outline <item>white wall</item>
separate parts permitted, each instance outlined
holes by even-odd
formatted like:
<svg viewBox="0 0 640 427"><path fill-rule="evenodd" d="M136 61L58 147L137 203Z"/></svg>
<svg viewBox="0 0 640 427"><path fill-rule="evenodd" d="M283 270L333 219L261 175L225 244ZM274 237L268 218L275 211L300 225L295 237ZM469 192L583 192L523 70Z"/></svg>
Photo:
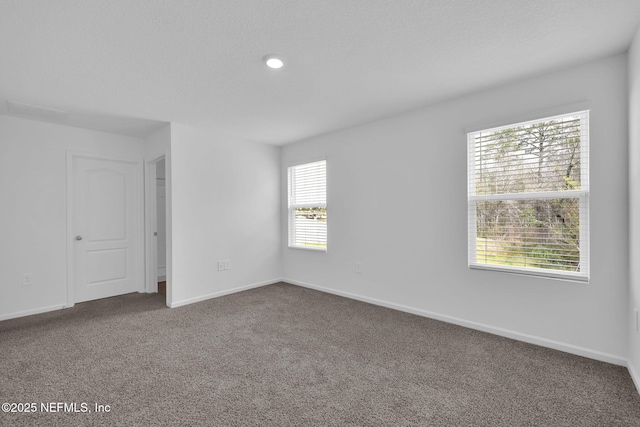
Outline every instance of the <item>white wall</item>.
<svg viewBox="0 0 640 427"><path fill-rule="evenodd" d="M618 55L592 63L505 86L336 133L285 146L282 151L281 190L281 209L286 209L286 166L326 157L328 170L328 253L286 249L286 216L282 216L283 273L285 280L380 303L624 365L627 352L626 316L628 279L627 190L627 114L626 55ZM572 111L571 103L583 108L586 101L591 107L591 280L589 284L467 269L467 212L466 129L486 127ZM361 262L364 274L355 274L354 262Z"/></svg>
<svg viewBox="0 0 640 427"><path fill-rule="evenodd" d="M115 157L142 159L144 141L140 139L0 115L0 320L64 307L67 298L66 255L66 151L70 150L97 153ZM33 285L21 286L22 273L33 273Z"/></svg>
<svg viewBox="0 0 640 427"><path fill-rule="evenodd" d="M636 329L635 309L640 309L640 29L629 50L629 174L630 222L630 273L629 300L627 323L629 331L628 346L628 352L629 366L637 386L640 391L640 333Z"/></svg>
<svg viewBox="0 0 640 427"><path fill-rule="evenodd" d="M279 184L280 148L240 140L210 131L177 124L171 124L171 163L168 167L171 178L172 232L171 262L173 295L170 306L176 306L231 292L239 289L278 281L281 275ZM228 259L232 269L225 271L217 271L217 260Z"/></svg>

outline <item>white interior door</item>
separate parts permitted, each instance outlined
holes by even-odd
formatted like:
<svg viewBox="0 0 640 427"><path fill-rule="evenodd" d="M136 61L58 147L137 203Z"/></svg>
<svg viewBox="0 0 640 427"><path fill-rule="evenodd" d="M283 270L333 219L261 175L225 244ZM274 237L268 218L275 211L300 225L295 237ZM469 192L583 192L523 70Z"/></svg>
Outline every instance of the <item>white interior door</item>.
<svg viewBox="0 0 640 427"><path fill-rule="evenodd" d="M140 234L140 221L142 209L141 176L142 172L140 163L78 156L72 156L72 184L73 210L71 222L73 253L73 302L80 302L113 296L138 291L143 283L141 271L142 265Z"/></svg>

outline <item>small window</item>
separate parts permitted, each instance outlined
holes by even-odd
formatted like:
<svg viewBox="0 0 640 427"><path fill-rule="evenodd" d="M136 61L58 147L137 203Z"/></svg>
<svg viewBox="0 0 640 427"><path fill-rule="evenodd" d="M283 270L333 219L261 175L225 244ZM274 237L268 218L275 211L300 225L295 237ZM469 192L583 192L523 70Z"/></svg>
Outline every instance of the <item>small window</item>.
<svg viewBox="0 0 640 427"><path fill-rule="evenodd" d="M327 214L326 191L326 160L294 166L288 168L288 247L327 251Z"/></svg>
<svg viewBox="0 0 640 427"><path fill-rule="evenodd" d="M469 267L482 268L587 281L589 274L588 200L589 194L588 167L588 111L575 113L475 132L468 133L468 179Z"/></svg>

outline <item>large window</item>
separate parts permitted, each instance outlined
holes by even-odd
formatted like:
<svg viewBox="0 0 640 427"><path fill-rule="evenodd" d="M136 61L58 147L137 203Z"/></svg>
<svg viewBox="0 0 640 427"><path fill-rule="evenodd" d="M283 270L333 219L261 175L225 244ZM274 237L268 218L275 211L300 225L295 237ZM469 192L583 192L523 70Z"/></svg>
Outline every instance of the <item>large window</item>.
<svg viewBox="0 0 640 427"><path fill-rule="evenodd" d="M327 251L327 214L326 191L326 160L288 167L288 247Z"/></svg>
<svg viewBox="0 0 640 427"><path fill-rule="evenodd" d="M589 193L588 170L588 111L574 113L475 132L468 133L468 207L469 229L469 265L473 268L485 268L545 276L567 278L587 281L589 273L588 201Z"/></svg>

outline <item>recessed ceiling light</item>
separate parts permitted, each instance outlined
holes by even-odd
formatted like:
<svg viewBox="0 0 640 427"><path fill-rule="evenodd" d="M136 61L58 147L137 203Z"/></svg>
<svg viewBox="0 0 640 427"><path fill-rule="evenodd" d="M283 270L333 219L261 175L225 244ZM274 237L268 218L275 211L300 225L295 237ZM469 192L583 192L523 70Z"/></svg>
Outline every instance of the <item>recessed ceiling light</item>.
<svg viewBox="0 0 640 427"><path fill-rule="evenodd" d="M285 65L284 64L283 60L273 55L268 55L263 58L263 60L267 66L273 69L277 69L281 68Z"/></svg>

